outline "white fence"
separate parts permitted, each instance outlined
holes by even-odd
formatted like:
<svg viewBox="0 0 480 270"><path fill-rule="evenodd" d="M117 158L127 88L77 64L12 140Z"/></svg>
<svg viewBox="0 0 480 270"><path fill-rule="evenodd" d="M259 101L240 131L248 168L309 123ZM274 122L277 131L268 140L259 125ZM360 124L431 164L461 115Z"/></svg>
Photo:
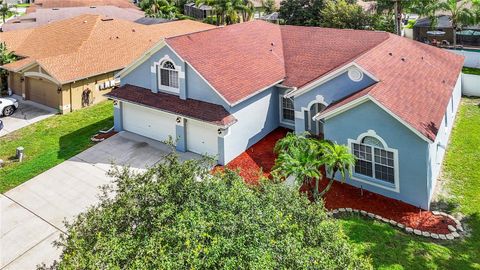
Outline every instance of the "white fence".
<svg viewBox="0 0 480 270"><path fill-rule="evenodd" d="M462 94L466 96L473 96L480 97L480 75L462 74Z"/></svg>
<svg viewBox="0 0 480 270"><path fill-rule="evenodd" d="M465 58L464 66L467 67L476 68L480 68L480 52L463 50L448 50L451 52L461 55L463 55Z"/></svg>

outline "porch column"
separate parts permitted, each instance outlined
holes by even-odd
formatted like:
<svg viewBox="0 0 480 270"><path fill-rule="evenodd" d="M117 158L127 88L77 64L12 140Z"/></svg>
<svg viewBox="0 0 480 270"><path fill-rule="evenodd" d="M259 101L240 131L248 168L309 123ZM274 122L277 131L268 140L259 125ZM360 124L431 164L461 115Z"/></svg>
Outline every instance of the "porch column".
<svg viewBox="0 0 480 270"><path fill-rule="evenodd" d="M176 122L176 149L177 150L181 152L186 152L187 150L187 139L188 139L186 135L186 119L182 117L177 117Z"/></svg>
<svg viewBox="0 0 480 270"><path fill-rule="evenodd" d="M115 100L113 101L114 113L114 130L118 132L122 131L123 129L123 113L122 115L123 104L122 102Z"/></svg>

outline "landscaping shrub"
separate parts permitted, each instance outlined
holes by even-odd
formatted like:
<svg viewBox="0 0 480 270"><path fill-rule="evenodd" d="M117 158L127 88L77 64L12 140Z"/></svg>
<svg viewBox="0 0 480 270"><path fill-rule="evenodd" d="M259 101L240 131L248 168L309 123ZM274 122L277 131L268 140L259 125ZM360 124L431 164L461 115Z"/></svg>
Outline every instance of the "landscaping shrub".
<svg viewBox="0 0 480 270"><path fill-rule="evenodd" d="M110 187L106 187L100 204L80 215L73 224L67 224L68 232L57 244L63 248L61 260L50 268L57 269L307 269L371 269L370 260L357 255L336 221L328 217L322 203L311 203L303 194L282 184L263 182L254 187L246 186L236 172L228 171L211 176L204 161L187 161L181 164L175 155L169 154L165 161L142 174L134 174L127 169L113 171L114 181ZM105 195L114 190L116 197L109 198Z"/></svg>

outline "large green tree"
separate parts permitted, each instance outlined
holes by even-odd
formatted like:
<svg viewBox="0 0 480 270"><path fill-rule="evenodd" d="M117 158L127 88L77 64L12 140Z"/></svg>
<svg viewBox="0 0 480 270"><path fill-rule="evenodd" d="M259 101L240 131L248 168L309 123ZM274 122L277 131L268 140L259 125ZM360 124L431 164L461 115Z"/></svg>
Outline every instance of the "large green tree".
<svg viewBox="0 0 480 270"><path fill-rule="evenodd" d="M279 9L279 15L281 19L286 23L284 24L295 25L320 26L322 18L321 12L324 6L324 0L283 0Z"/></svg>
<svg viewBox="0 0 480 270"><path fill-rule="evenodd" d="M366 13L363 8L355 3L349 3L345 0L326 0L325 5L321 12L322 18L321 25L325 27L336 28L361 29L366 29L372 26L372 22L375 17L371 15Z"/></svg>
<svg viewBox="0 0 480 270"><path fill-rule="evenodd" d="M63 250L60 261L51 267L57 269L288 269L371 269L370 261L357 255L355 250L348 242L338 223L327 215L322 204L312 203L296 190L281 184L263 182L257 187L248 187L235 172L229 171L211 176L202 162L194 161L180 162L174 154L167 156L164 161L142 174L136 175L123 169L113 173L114 181L112 187L104 189L106 193L115 192L115 196L103 196L100 203L77 217L76 221L67 225L68 232L58 244Z"/></svg>

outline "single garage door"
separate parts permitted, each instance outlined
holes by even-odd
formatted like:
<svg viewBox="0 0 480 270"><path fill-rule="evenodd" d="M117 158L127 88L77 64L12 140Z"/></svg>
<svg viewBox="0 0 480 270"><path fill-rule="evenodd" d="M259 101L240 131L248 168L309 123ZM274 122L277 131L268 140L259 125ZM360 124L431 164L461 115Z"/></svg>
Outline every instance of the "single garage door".
<svg viewBox="0 0 480 270"><path fill-rule="evenodd" d="M27 98L35 102L45 105L49 107L56 108L58 109L59 105L59 98L60 94L57 92L58 86L55 84L47 80L31 78L28 78L27 89Z"/></svg>
<svg viewBox="0 0 480 270"><path fill-rule="evenodd" d="M217 156L218 152L218 135L217 130L219 129L215 126L207 124L202 122L188 119L190 120L187 120L186 129L187 150L195 153L202 154L207 154L213 156Z"/></svg>
<svg viewBox="0 0 480 270"><path fill-rule="evenodd" d="M172 115L156 110L128 103L123 103L123 128L127 131L141 135L159 141L167 141L170 135L175 141L176 135L176 117Z"/></svg>

